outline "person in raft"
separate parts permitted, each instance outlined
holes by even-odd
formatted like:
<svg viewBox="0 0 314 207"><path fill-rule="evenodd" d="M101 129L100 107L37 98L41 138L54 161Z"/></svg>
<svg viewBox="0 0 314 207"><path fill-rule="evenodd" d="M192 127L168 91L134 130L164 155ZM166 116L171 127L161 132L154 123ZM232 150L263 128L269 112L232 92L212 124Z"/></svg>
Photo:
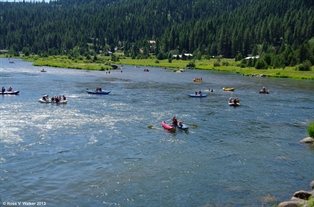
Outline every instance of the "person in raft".
<svg viewBox="0 0 314 207"><path fill-rule="evenodd" d="M177 126L178 121L176 117L174 116L172 119L172 124L173 126Z"/></svg>

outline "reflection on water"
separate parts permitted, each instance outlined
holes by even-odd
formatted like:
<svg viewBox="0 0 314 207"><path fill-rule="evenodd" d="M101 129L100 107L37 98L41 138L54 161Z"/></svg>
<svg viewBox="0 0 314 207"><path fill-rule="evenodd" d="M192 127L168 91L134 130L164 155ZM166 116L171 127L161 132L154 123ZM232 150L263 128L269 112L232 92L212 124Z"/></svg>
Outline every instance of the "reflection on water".
<svg viewBox="0 0 314 207"><path fill-rule="evenodd" d="M307 81L244 77L237 74L191 70L181 73L174 73L167 69L149 67L149 72L144 73L142 68L124 65L123 74L116 70L106 75L104 71L88 71L45 67L47 73L39 73L40 69L20 60L14 60L15 64L8 64L7 59L0 59L1 84L6 87L11 86L21 93L17 96L2 96L0 105L1 119L0 144L1 182L1 202L45 201L48 206L241 206L269 206L290 198L293 192L300 189L307 189L308 184L312 179L314 149L298 142L307 135L306 128L313 119L314 82ZM169 122L174 115L191 127L188 134L181 131L170 133L161 128L161 120ZM37 101L43 94L56 95L67 95L68 104L61 105L41 104ZM85 92L86 88L92 89L98 87L113 91L107 96L90 95ZM187 94L201 90L205 92L211 87L215 91L202 99L189 98ZM241 107L230 107L227 103L229 97L237 97L241 99ZM271 89L270 95L259 94L258 90L264 85ZM221 87L235 87L235 92L224 92ZM202 77L204 83L195 83L191 81L196 77ZM269 194L272 198L268 204L263 201Z"/></svg>

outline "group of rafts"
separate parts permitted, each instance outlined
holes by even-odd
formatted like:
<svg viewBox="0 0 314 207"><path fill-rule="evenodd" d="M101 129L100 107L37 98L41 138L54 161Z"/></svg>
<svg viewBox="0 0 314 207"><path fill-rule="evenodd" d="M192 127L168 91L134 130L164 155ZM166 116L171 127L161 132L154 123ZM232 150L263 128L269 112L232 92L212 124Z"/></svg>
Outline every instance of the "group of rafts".
<svg viewBox="0 0 314 207"><path fill-rule="evenodd" d="M240 99L236 98L233 99L231 96L228 101L228 105L231 106L239 106L240 104ZM202 98L207 96L208 95L201 92L203 91L197 91L193 94L188 94L188 96L198 98ZM270 92L270 90L263 87L264 88L260 89L259 93L264 94L269 94ZM225 91L232 91L232 92L236 89L234 88L223 87L222 90ZM196 82L202 82L202 78L194 78L193 81ZM209 88L208 92L214 92L212 91L214 90Z"/></svg>
<svg viewBox="0 0 314 207"><path fill-rule="evenodd" d="M184 125L182 121L178 121L176 117L173 117L172 122L171 124L168 124L164 121L162 121L162 127L170 131L175 131L177 127L178 128L186 131L188 130L188 126ZM228 101L228 105L231 106L240 106L240 99L238 98L234 98L230 97ZM197 91L193 94L187 94L191 97L199 98L206 97L207 95L203 93L201 92L203 91ZM270 90L266 90L266 88L264 87L258 92L260 93L269 94L270 92ZM233 91L236 89L232 88L225 88L224 86L223 91ZM209 87L208 91L210 92L214 92L212 88L211 90ZM201 82L202 80L200 77L198 80ZM197 82L196 79L192 80L195 82Z"/></svg>
<svg viewBox="0 0 314 207"><path fill-rule="evenodd" d="M43 97L39 99L39 102L42 103L50 103L63 104L67 103L66 97L64 95L62 96L55 96L51 98L50 99L48 95L44 95ZM11 86L6 90L3 86L2 88L1 93L3 95L17 95L19 94L19 90L13 90Z"/></svg>
<svg viewBox="0 0 314 207"><path fill-rule="evenodd" d="M67 100L65 96L64 95L60 96L55 96L51 98L49 98L49 95L44 95L43 97L38 100L41 103L49 103L62 104L66 104L67 102ZM96 88L95 90L91 90L87 89L86 92L90 94L93 94L106 95L110 93L110 91L104 91L100 88Z"/></svg>

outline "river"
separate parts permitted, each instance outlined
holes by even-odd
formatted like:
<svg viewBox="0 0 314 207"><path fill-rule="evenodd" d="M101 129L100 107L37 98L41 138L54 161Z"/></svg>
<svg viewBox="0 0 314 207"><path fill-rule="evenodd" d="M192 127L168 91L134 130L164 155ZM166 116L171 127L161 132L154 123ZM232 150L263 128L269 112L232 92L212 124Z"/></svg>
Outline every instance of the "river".
<svg viewBox="0 0 314 207"><path fill-rule="evenodd" d="M52 206L102 206L189 207L193 206L216 207L224 206L233 207L271 206L290 199L294 192L301 189L308 190L309 184L314 178L314 146L298 143L307 136L307 127L314 118L314 82L306 80L263 78L250 77L237 74L212 71L191 70L181 73L175 73L171 70L154 67L145 67L123 66L123 73L116 69L109 74L104 71L94 71L32 66L32 63L16 59L9 60L2 57L0 62L1 86L21 91L19 95L1 95L0 174L1 179L0 188L1 206L22 202L33 202L39 205ZM161 120L170 121L173 115L190 127L188 133L178 131L170 133L161 127ZM42 104L37 101L45 94L67 96L68 103L63 105ZM86 93L86 88L93 89L98 87L112 92L108 95L91 95ZM227 103L229 97L238 97L241 101L240 107L230 107ZM191 98L186 95L201 90L209 95L205 98ZM264 86L272 90L270 94L258 94L258 90ZM235 92L222 91L222 87L235 87ZM193 78L203 78L202 84L193 82ZM214 89L213 93L208 93L208 88ZM148 68L150 72L143 72L143 68ZM43 67L48 72L39 72Z"/></svg>

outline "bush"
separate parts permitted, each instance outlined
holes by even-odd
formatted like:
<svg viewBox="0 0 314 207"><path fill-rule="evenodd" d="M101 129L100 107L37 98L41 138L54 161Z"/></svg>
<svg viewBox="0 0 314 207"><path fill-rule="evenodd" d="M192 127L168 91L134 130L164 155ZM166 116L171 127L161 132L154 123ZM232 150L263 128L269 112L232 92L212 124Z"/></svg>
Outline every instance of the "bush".
<svg viewBox="0 0 314 207"><path fill-rule="evenodd" d="M310 123L310 124L307 129L307 131L310 137L314 138L314 122Z"/></svg>
<svg viewBox="0 0 314 207"><path fill-rule="evenodd" d="M215 68L216 67L219 67L220 65L220 61L219 63L218 61L214 63Z"/></svg>
<svg viewBox="0 0 314 207"><path fill-rule="evenodd" d="M268 66L266 61L264 59L260 59L256 62L255 67L257 69L267 69Z"/></svg>
<svg viewBox="0 0 314 207"><path fill-rule="evenodd" d="M223 61L222 64L224 66L229 66L229 62L225 61Z"/></svg>
<svg viewBox="0 0 314 207"><path fill-rule="evenodd" d="M305 60L303 63L298 66L297 67L296 69L300 71L310 71L311 69L312 64L311 63L309 60Z"/></svg>
<svg viewBox="0 0 314 207"><path fill-rule="evenodd" d="M195 68L195 63L193 62L188 62L190 63L185 66L188 68Z"/></svg>

